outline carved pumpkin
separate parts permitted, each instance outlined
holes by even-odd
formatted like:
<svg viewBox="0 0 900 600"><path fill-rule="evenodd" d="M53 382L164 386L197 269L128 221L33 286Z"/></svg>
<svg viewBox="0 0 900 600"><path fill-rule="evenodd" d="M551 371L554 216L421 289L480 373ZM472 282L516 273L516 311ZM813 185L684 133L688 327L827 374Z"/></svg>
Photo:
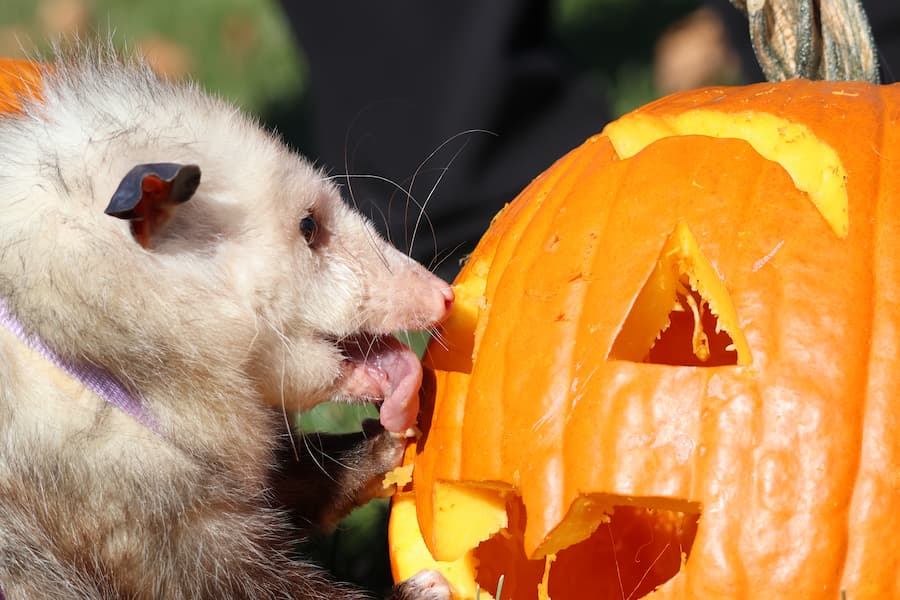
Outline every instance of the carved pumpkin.
<svg viewBox="0 0 900 600"><path fill-rule="evenodd" d="M413 484L395 497L390 529L393 566L398 580L429 566L444 570L460 598L487 597L504 575L503 598L770 598L889 598L900 594L900 86L799 81L693 91L658 100L616 121L551 167L499 214L455 282L455 310L425 357L431 373L423 393L422 437L406 456L413 469Z"/></svg>

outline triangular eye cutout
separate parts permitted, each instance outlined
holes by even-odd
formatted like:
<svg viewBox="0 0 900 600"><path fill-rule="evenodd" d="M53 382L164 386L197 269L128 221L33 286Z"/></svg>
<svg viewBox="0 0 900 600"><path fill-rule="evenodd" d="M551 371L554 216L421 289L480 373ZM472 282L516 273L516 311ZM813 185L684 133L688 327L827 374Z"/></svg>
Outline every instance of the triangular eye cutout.
<svg viewBox="0 0 900 600"><path fill-rule="evenodd" d="M682 222L678 224L661 251L657 264L635 301L612 347L608 359L672 365L697 366L750 365L751 359L749 347L739 325L733 302L724 284L709 261L702 253L687 225Z"/></svg>

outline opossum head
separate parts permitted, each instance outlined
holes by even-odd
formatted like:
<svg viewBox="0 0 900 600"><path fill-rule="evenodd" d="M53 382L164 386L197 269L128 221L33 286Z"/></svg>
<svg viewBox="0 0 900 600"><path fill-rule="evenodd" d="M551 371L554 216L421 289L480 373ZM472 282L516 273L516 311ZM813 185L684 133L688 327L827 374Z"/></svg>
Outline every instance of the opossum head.
<svg viewBox="0 0 900 600"><path fill-rule="evenodd" d="M288 155L250 172L263 173L274 165L277 172L261 181L233 182L233 188L245 198L254 193L255 200L241 231L218 243L228 280L239 297L250 300L258 321L258 335L253 343L254 363L261 378L265 397L278 404L311 403L336 395L346 398L384 401L381 414L383 425L396 431L413 424L421 372L417 358L390 334L399 330L428 328L443 319L454 297L448 286L386 243L358 213L342 202L337 192L302 161ZM200 221L193 214L204 209L202 200L173 220L172 230L174 234Z"/></svg>
<svg viewBox="0 0 900 600"><path fill-rule="evenodd" d="M236 296L251 305L257 322L251 349L255 376L267 401L290 408L304 408L333 396L382 402L381 420L388 429L401 430L414 423L421 372L417 358L390 334L400 330L427 328L443 320L454 296L447 285L382 240L361 215L343 202L334 187L300 158L279 150L269 157L263 150L241 158L238 145L230 153L236 163L212 175L221 183L207 192L201 183L196 198L182 206L158 240L158 252L182 253L191 240L212 239L229 286Z"/></svg>
<svg viewBox="0 0 900 600"><path fill-rule="evenodd" d="M383 402L382 423L398 432L413 423L421 371L416 358L390 335L397 330L429 328L445 317L454 296L449 286L385 242L361 215L344 203L329 179L233 108L190 87L159 82L144 68L122 65L116 61L79 58L64 60L44 73L40 100L27 103L22 114L0 118L0 180L0 199L8 210L0 225L3 249L0 282L21 315L65 353L86 357L139 386L163 385L160 367L168 378L217 377L236 372L256 397L289 410L304 409L334 397ZM163 206L148 223L146 211L124 209L111 200L118 192L138 202L151 190ZM150 179L129 183L135 168Z"/></svg>

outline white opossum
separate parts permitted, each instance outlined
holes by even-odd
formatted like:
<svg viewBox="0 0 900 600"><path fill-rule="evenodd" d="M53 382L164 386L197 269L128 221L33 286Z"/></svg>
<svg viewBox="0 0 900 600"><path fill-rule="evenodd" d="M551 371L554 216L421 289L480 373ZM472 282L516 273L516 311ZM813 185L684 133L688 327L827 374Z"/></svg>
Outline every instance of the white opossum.
<svg viewBox="0 0 900 600"><path fill-rule="evenodd" d="M328 581L317 568L291 557L291 541L312 523L329 523L370 496L400 457L402 432L415 422L421 371L415 356L389 336L394 330L427 328L443 320L454 297L450 287L383 241L360 215L344 204L326 177L228 105L190 86L162 83L141 65L124 64L105 50L63 57L43 72L38 99L21 98L22 112L0 114L0 304L7 315L0 330L0 590L8 599L138 598L362 598L363 593ZM381 426L369 423L364 434L318 439L307 445L290 437L284 413L336 398L381 402ZM448 598L449 590L440 577L425 574L395 588L393 597ZM71 373L98 371L130 394L130 414Z"/></svg>

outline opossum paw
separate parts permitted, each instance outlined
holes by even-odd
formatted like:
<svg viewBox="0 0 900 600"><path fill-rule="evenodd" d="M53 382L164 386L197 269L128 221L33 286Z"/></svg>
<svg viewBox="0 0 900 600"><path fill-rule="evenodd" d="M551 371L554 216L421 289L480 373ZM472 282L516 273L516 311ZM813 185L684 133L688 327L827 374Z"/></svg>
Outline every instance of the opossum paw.
<svg viewBox="0 0 900 600"><path fill-rule="evenodd" d="M393 486L385 487L383 483L385 475L401 464L406 444L406 439L402 435L386 431L377 420L368 419L362 423L364 439L361 446L356 468L356 475L360 480L358 503L362 504L373 498L388 497L394 493Z"/></svg>
<svg viewBox="0 0 900 600"><path fill-rule="evenodd" d="M361 424L371 450L371 455L374 460L373 464L379 468L382 476L401 464L402 459L406 444L406 439L403 435L390 432L384 429L380 422L374 419L367 419Z"/></svg>
<svg viewBox="0 0 900 600"><path fill-rule="evenodd" d="M450 585L440 572L433 570L423 570L397 585L388 596L388 600L450 600L452 596Z"/></svg>

